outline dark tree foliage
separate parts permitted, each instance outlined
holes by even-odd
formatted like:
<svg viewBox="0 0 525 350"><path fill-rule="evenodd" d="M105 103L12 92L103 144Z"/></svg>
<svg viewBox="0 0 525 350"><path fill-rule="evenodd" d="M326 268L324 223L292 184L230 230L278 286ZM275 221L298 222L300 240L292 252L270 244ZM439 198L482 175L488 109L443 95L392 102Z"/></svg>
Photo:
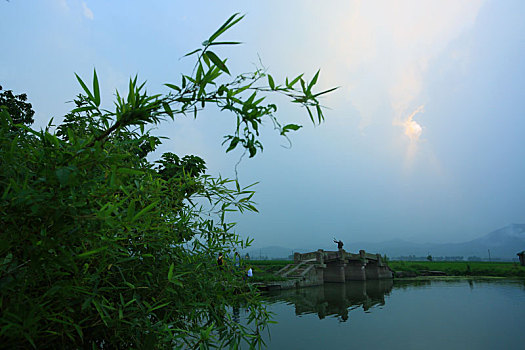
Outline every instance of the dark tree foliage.
<svg viewBox="0 0 525 350"><path fill-rule="evenodd" d="M259 138L259 127L264 120L271 120L282 135L300 127L292 124L281 126L273 114L278 106L263 103L264 98L281 93L306 108L313 123L324 119L317 97L324 93L311 92L319 73L308 83L300 76L279 85L263 70L232 77L223 59L209 49L215 46L237 44L233 42L218 42L217 38L242 18L234 14L197 50L188 55L196 57L195 71L189 75L182 75L180 84L166 84L172 92L150 96L136 78L130 80L127 95L116 94L115 108L111 111L102 108L98 78L95 71L91 89L77 76L83 92L75 98L75 107L56 128L37 131L29 127L33 113L23 95L1 94L7 101L0 111L0 221L0 345L5 348L184 348L235 347L243 340L251 346L261 345L261 332L267 327L269 316L254 289L243 280L244 273L226 262L226 268L216 268L216 256L222 251L226 257L251 243L241 239L233 230L235 224L227 221L226 214L232 211L256 211L251 199L254 193L250 188L242 188L237 181L207 176L204 159L165 152L156 163L147 160L162 140L149 134L146 128L168 118L194 115L210 104L234 115L234 130L226 139L229 151L240 145L253 156L262 148ZM240 305L249 310L248 325L241 325L230 317L229 307Z"/></svg>
<svg viewBox="0 0 525 350"><path fill-rule="evenodd" d="M31 104L27 102L27 96L25 93L16 95L10 90L3 90L2 86L0 86L0 106L3 106L10 115L13 120L14 124L20 124L31 125L34 121L33 117L35 112L34 111Z"/></svg>

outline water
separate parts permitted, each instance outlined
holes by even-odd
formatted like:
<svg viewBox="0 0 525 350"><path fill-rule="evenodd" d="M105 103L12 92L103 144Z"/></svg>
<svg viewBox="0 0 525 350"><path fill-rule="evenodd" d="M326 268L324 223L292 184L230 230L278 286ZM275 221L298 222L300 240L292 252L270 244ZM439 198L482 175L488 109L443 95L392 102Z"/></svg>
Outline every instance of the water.
<svg viewBox="0 0 525 350"><path fill-rule="evenodd" d="M394 282L390 281L349 282L344 284L327 284L323 286L277 292L266 296L269 310L275 313L274 319L279 323L270 327L270 338L266 337L269 349L323 349L329 347L343 349L355 348L368 349L525 349L525 281L462 281Z"/></svg>

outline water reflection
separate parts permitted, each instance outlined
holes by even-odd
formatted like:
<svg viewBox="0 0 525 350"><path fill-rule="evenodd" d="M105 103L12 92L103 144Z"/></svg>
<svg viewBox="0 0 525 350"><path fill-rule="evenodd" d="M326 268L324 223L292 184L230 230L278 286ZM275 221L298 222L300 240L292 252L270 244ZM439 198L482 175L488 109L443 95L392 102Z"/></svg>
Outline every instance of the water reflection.
<svg viewBox="0 0 525 350"><path fill-rule="evenodd" d="M523 326L525 322L525 281L484 279L455 279L451 280L410 280L351 282L344 284L328 284L321 286L266 294L267 306L277 324L270 327L270 335L265 338L270 349L316 349L328 347L346 349L351 344L353 348L374 349L511 349L523 348L525 337ZM241 307L241 323L246 318Z"/></svg>
<svg viewBox="0 0 525 350"><path fill-rule="evenodd" d="M295 315L313 314L317 314L320 320L328 316L333 316L338 318L342 322L348 321L349 315L349 311L358 308L362 308L367 313L373 306L381 306L385 304L385 295L389 295L393 287L393 280L377 280L375 281L365 281L361 282L355 281L342 284L331 283L320 286L301 289L293 289L270 293L268 294L266 299L270 302L275 302L282 301L295 306Z"/></svg>

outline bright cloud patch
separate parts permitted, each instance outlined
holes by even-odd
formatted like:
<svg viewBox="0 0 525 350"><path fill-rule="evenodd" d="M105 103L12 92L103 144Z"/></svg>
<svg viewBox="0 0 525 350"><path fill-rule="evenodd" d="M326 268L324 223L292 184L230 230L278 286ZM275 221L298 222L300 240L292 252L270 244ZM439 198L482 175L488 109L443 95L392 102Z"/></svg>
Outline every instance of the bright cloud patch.
<svg viewBox="0 0 525 350"><path fill-rule="evenodd" d="M82 2L83 15L88 19L92 20L94 19L94 15L90 8L89 8L85 2Z"/></svg>
<svg viewBox="0 0 525 350"><path fill-rule="evenodd" d="M417 114L423 111L424 106L422 105L421 105L403 122L404 130L405 135L408 136L411 142L416 142L418 141L420 137L422 132L422 128L421 125L416 121L412 119L417 115L415 114Z"/></svg>

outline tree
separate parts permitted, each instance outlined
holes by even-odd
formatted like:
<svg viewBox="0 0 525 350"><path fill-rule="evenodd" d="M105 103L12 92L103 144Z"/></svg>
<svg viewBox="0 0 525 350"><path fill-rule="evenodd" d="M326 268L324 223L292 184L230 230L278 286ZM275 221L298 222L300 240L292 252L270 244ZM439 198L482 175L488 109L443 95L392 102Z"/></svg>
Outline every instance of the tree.
<svg viewBox="0 0 525 350"><path fill-rule="evenodd" d="M7 111L9 113L15 124L22 124L31 125L34 121L33 117L35 112L34 111L31 104L27 102L27 94L21 94L17 95L13 94L12 90L6 90L2 91L2 86L0 86L0 106L3 106Z"/></svg>
<svg viewBox="0 0 525 350"><path fill-rule="evenodd" d="M259 127L264 120L270 119L282 136L301 127L295 124L281 125L274 115L278 106L262 101L276 94L283 94L306 109L312 122L319 123L324 119L318 97L333 90L313 93L319 72L308 82L300 75L279 85L264 69L232 77L225 63L211 48L239 43L218 41L219 36L243 18L236 14L231 17L198 49L187 55L197 57L193 74L183 75L179 84L166 84L171 93L150 95L136 77L130 80L127 95L116 93L115 110L102 110L98 77L94 71L91 89L77 76L83 92L74 99L76 106L55 129L33 130L7 106L0 109L0 154L2 165L0 176L0 223L3 233L0 239L0 342L4 347L65 348L206 348L213 345L223 347L241 343L242 339L252 346L261 344L261 332L266 328L269 317L256 291L242 281L242 273L217 268L215 261L218 252L230 254L249 245L250 240L243 241L234 231L235 224L226 220L229 211L257 211L251 200L254 193L249 187L242 188L237 180L207 176L204 160L196 156L183 156L167 153L154 163L146 157L161 143L161 139L150 134L147 128L165 119L191 114L196 117L201 109L211 105L233 114L236 121L234 131L225 137L227 152L238 147L246 148L252 158L263 147L259 139ZM229 306L243 305L250 310L249 326L241 325L230 318Z"/></svg>

